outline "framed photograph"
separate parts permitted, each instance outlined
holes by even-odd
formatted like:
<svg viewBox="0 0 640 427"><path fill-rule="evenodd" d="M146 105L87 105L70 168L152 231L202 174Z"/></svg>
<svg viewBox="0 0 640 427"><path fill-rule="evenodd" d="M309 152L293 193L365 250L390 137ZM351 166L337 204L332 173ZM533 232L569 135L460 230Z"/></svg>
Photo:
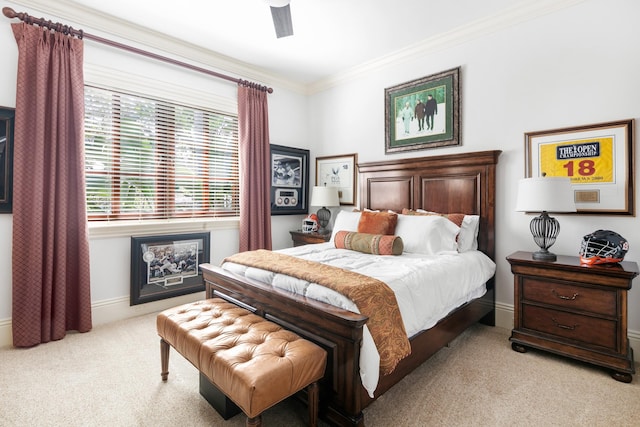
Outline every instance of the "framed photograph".
<svg viewBox="0 0 640 427"><path fill-rule="evenodd" d="M633 137L634 119L558 129L525 133L525 177L557 176L570 177L578 214L609 214L634 215L634 187L635 183L634 160L634 142Z"/></svg>
<svg viewBox="0 0 640 427"><path fill-rule="evenodd" d="M338 187L339 199L341 205L354 205L356 197L356 176L357 154L345 154L347 155L318 157L316 159L316 186Z"/></svg>
<svg viewBox="0 0 640 427"><path fill-rule="evenodd" d="M157 300L203 291L205 287L202 274L199 268L200 264L210 262L210 232L136 237L131 237L131 282L130 305L135 305Z"/></svg>
<svg viewBox="0 0 640 427"><path fill-rule="evenodd" d="M304 214L308 212L309 151L309 150L294 148L271 144L270 148L271 156L271 215Z"/></svg>
<svg viewBox="0 0 640 427"><path fill-rule="evenodd" d="M442 72L385 89L385 132L386 138L385 153L390 153L456 145L461 145L460 130L460 104L459 81L460 67Z"/></svg>
<svg viewBox="0 0 640 427"><path fill-rule="evenodd" d="M13 138L15 110L11 108L0 107L0 213L12 213L13 175Z"/></svg>

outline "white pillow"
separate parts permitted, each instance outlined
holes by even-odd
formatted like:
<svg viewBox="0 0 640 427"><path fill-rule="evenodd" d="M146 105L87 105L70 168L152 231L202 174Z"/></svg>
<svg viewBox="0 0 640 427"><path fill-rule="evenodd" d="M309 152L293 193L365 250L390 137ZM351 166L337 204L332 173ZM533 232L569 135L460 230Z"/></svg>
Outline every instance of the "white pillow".
<svg viewBox="0 0 640 427"><path fill-rule="evenodd" d="M404 252L428 255L434 255L444 251L457 251L456 236L461 229L451 221L446 218L436 215L423 216L419 215L405 215L399 214L395 232L396 235L401 237L404 245Z"/></svg>
<svg viewBox="0 0 640 427"><path fill-rule="evenodd" d="M471 250L477 250L478 246L477 239L479 228L479 215L465 215L463 219L458 237L458 252L462 253ZM420 213L438 214L436 212L432 212L420 209L415 210Z"/></svg>
<svg viewBox="0 0 640 427"><path fill-rule="evenodd" d="M332 233L330 240L333 244L335 235L338 231L342 231L357 232L359 220L360 220L361 212L351 212L342 210L337 213L334 223Z"/></svg>
<svg viewBox="0 0 640 427"><path fill-rule="evenodd" d="M465 215L458 236L458 252L462 253L471 250L477 250L478 246L477 238L479 229L479 215Z"/></svg>

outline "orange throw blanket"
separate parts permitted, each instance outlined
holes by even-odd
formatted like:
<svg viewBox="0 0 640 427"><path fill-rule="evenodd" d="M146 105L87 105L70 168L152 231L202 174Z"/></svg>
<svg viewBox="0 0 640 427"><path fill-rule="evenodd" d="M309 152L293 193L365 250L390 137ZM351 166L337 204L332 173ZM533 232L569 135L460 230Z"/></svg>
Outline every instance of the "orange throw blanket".
<svg viewBox="0 0 640 427"><path fill-rule="evenodd" d="M367 326L372 336L380 355L380 370L383 375L393 372L398 362L411 353L411 347L405 331L403 323L394 293L386 284L376 279L343 269L266 250L257 250L238 253L225 259L224 262L231 262L286 275L321 285L336 291L351 299L356 305L362 314L368 317Z"/></svg>

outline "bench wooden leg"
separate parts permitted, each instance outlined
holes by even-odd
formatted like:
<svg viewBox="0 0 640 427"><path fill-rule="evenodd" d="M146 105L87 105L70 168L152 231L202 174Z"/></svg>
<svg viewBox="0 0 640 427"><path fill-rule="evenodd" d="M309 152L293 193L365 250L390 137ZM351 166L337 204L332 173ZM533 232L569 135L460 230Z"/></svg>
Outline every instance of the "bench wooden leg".
<svg viewBox="0 0 640 427"><path fill-rule="evenodd" d="M161 373L162 381L166 382L168 377L169 371L168 372L169 359L170 345L163 339L161 339L160 342L161 367Z"/></svg>
<svg viewBox="0 0 640 427"><path fill-rule="evenodd" d="M247 417L246 423L246 427L261 427L262 423L262 419L261 415L257 415L256 417L252 418Z"/></svg>
<svg viewBox="0 0 640 427"><path fill-rule="evenodd" d="M317 381L308 386L308 399L309 421L309 427L316 427L317 425L319 405L319 387Z"/></svg>

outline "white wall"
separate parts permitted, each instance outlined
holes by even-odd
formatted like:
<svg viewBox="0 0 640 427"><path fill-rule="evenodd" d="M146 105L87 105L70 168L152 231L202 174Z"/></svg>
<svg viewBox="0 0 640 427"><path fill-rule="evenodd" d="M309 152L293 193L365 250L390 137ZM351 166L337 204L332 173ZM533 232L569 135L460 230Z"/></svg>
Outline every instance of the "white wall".
<svg viewBox="0 0 640 427"><path fill-rule="evenodd" d="M155 91L158 97L169 93L173 96L198 97L200 101L216 103L235 110L237 88L235 84L153 60L137 56L90 41L85 41L85 82L107 84L123 89L140 90L141 81L149 85L144 91ZM114 235L94 230L90 230L91 274L91 288L94 324L159 310L184 302L201 298L203 293L129 307L130 273L130 235L163 234L167 227L160 226L156 229L130 231L124 230ZM307 124L307 97L286 88L271 85L275 91L268 96L271 143L300 148L314 149L308 139ZM11 249L12 215L3 213L0 217L0 346L10 344L11 294ZM4 21L0 24L0 45L3 51L3 71L0 75L0 106L15 108L15 98L17 55L16 43L11 30L10 21L3 17ZM226 256L238 251L238 221L222 221L207 224L193 223L191 231L211 230L211 263L218 264ZM292 242L288 230L299 228L304 215L273 217L273 248L278 249L291 246ZM47 14L47 18L64 22L96 35L101 34L88 27L58 19L53 15ZM8 7L38 16L43 13L9 3ZM126 74L137 76L133 82L127 82ZM189 231L189 226L182 226L179 231ZM205 68L212 68L207 65L197 64ZM310 177L315 176L312 169Z"/></svg>
<svg viewBox="0 0 640 427"><path fill-rule="evenodd" d="M6 333L2 333L3 326L8 324L11 311L11 260L12 254L11 247L12 225L12 214L0 214L0 346L6 342ZM17 55L12 53L15 49L15 40L9 25L0 25L0 46L2 46L3 57L3 71L0 75L0 106L4 107L15 108L16 78L16 74L14 71L17 67Z"/></svg>
<svg viewBox="0 0 640 427"><path fill-rule="evenodd" d="M497 302L504 307L513 307L513 279L505 257L516 250L538 250L529 231L530 215L514 211L517 180L524 177L524 132L535 131L635 118L640 115L638 96L640 92L640 57L637 52L640 29L636 22L640 12L640 3L630 0L592 0L537 19L498 31L444 50L432 48L432 52L407 58L395 58L392 62L357 75L352 79L311 96L310 114L317 119L310 123L310 131L322 149L320 155L357 152L360 163L398 157L415 157L495 149L503 150L498 166L496 228L497 256ZM461 65L462 146L418 151L401 154L384 155L384 88L453 68ZM618 217L610 215L558 215L562 230L552 251L559 254L576 255L583 235L600 228L613 229L628 239L631 247L625 260L640 262L640 229L637 217ZM629 294L629 335L640 339L640 279L635 279L635 288ZM636 200L640 198L637 184L634 191ZM636 149L635 162L639 164L639 153Z"/></svg>
<svg viewBox="0 0 640 427"><path fill-rule="evenodd" d="M531 217L514 211L517 180L524 176L524 132L633 118L638 119L638 104L640 59L635 45L640 38L640 29L635 21L640 14L640 4L632 0L588 0L575 6L470 40L460 40L459 44L440 49L436 45L410 58L396 58L388 63L360 72L308 97L274 85L274 93L268 97L272 143L311 149L311 183L315 180L314 157L357 152L361 163L399 157L415 157L494 149L503 150L498 167L497 210L497 298L499 307L507 316L513 305L513 280L505 257L513 251L537 249L527 228ZM384 155L384 88L452 68L461 65L462 146ZM128 308L129 282L129 236L91 237L93 318L102 321L160 308L154 303ZM236 87L189 72L176 70L101 47L88 41L85 45L86 62L172 81L233 99ZM582 236L599 228L608 228L619 232L629 240L631 247L626 260L640 262L640 230L637 217L559 215L562 230L552 251L561 254L576 254ZM11 340L5 336L11 315L11 215L2 214L0 218L0 345ZM15 107L15 74L17 51L10 25L0 26L0 44L3 48L3 71L0 75L0 106ZM212 263L237 250L237 229L223 225L212 229ZM272 220L274 249L290 246L289 230L299 227L302 216L274 216ZM639 278L629 296L629 326L631 339L640 340L640 283ZM31 13L30 9L5 2L8 7ZM68 22L76 27L98 34L85 25ZM115 258L116 263L107 264L102 260ZM634 197L640 197L637 185ZM33 16L44 15L38 10ZM166 303L175 306L177 300Z"/></svg>

